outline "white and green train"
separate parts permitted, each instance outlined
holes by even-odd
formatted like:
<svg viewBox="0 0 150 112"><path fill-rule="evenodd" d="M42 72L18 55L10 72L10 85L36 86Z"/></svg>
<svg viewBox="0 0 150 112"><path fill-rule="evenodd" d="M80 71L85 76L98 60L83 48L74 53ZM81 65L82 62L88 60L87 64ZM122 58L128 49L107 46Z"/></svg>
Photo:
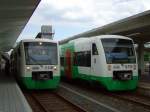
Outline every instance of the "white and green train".
<svg viewBox="0 0 150 112"><path fill-rule="evenodd" d="M60 48L61 70L61 74L69 79L77 79L77 78L86 80L91 81L97 82L102 85L108 90L112 91L127 90L132 90L136 88L137 87L138 79L138 70L136 54L134 47L133 42L130 38L122 36L112 35L100 35L102 36L98 36L89 38L81 38L69 41L70 42L61 45Z"/></svg>
<svg viewBox="0 0 150 112"><path fill-rule="evenodd" d="M57 88L60 80L59 57L58 46L58 42L48 39L25 39L27 40L22 40L15 48L11 54L11 71L16 77L19 82L28 89L53 89Z"/></svg>

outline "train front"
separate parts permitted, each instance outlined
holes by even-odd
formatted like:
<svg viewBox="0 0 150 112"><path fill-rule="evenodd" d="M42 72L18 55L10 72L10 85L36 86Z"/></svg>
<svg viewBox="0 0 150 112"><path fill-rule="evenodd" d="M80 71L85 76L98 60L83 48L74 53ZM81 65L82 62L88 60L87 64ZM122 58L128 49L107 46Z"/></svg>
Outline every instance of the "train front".
<svg viewBox="0 0 150 112"><path fill-rule="evenodd" d="M58 44L55 42L48 42L36 41L34 42L24 42L25 60L24 59L25 63L24 69L25 68L24 72L24 76L22 77L22 81L26 88L31 89L53 89L57 88L57 87L59 83L60 78L59 67L58 48Z"/></svg>
<svg viewBox="0 0 150 112"><path fill-rule="evenodd" d="M136 53L133 45L133 41L129 39L125 38L103 38L102 40L101 38L103 49L104 47L104 52L106 60L106 70L108 75L107 76L106 80L103 80L103 82L109 90L131 90L136 88L137 87L138 77L138 70L137 66Z"/></svg>

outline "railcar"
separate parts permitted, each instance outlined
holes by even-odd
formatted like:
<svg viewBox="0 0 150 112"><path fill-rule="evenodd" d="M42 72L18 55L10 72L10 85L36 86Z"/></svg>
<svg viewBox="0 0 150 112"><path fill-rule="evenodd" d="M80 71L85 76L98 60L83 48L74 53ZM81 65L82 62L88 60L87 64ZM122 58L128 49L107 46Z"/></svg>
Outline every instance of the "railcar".
<svg viewBox="0 0 150 112"><path fill-rule="evenodd" d="M72 79L81 79L86 80L92 82L97 82L108 90L111 91L134 90L137 86L138 80L138 68L136 54L133 42L133 40L129 38L124 36L114 35L100 35L102 36L97 36L89 38L85 38L85 37L69 41L70 42L61 45L60 48L61 71L61 75L71 80Z"/></svg>
<svg viewBox="0 0 150 112"><path fill-rule="evenodd" d="M58 46L58 42L53 41L55 40L45 39L26 39L19 42L19 43L14 49L11 54L11 71L16 77L16 78L20 84L28 89L53 89L57 88L60 80L59 57Z"/></svg>

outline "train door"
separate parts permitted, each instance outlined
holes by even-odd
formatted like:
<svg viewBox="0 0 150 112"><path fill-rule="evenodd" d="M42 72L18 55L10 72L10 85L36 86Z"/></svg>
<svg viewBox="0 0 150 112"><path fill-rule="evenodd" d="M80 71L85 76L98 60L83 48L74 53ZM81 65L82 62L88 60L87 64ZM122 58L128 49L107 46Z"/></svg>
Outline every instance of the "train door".
<svg viewBox="0 0 150 112"><path fill-rule="evenodd" d="M99 59L99 55L98 50L96 44L97 43L92 43L92 47L91 45L92 49L91 53L92 51L91 56L91 75L93 75L96 76L94 75L98 76L100 74L98 72L100 68L99 63L100 63Z"/></svg>
<svg viewBox="0 0 150 112"><path fill-rule="evenodd" d="M68 77L66 78L71 78L72 76L72 68L71 55L71 51L68 49L65 54L66 56L65 55L66 59L66 63L65 70L65 75Z"/></svg>

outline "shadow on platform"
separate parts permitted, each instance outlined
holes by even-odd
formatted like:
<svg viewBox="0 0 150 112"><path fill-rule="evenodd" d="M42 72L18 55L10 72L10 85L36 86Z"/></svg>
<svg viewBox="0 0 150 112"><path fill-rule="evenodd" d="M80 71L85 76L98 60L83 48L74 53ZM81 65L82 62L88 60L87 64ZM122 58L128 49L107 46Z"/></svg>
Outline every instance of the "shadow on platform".
<svg viewBox="0 0 150 112"><path fill-rule="evenodd" d="M0 84L5 83L16 83L15 80L15 78L11 75L5 74L5 72L0 72Z"/></svg>

